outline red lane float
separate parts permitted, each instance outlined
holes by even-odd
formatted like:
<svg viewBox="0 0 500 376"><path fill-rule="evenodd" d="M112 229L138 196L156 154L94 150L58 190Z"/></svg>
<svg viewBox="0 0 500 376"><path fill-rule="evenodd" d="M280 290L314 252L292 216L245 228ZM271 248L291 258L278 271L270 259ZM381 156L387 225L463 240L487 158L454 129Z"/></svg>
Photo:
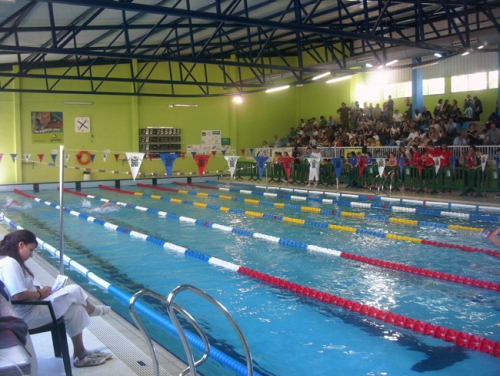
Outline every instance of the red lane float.
<svg viewBox="0 0 500 376"><path fill-rule="evenodd" d="M414 332L446 341L465 348L489 354L495 357L500 357L500 342L490 340L490 339L443 327L382 310L340 297L335 296L292 283L285 280L261 273L245 267L240 267L237 272L242 274L267 283L331 304L335 305L384 322L390 324L411 330Z"/></svg>
<svg viewBox="0 0 500 376"><path fill-rule="evenodd" d="M98 188L101 189L110 191L120 193L134 195L135 193L131 191L129 191L113 188L102 185L99 185Z"/></svg>

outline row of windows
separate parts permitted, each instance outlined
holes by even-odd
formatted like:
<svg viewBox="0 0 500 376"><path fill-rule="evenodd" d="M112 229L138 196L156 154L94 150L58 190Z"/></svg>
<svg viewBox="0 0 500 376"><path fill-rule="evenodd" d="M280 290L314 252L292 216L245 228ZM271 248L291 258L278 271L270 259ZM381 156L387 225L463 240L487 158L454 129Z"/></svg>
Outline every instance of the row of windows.
<svg viewBox="0 0 500 376"><path fill-rule="evenodd" d="M373 87L383 87L384 91L383 95L384 101L390 94L393 99L398 98L412 97L412 81L399 83L390 84L381 82L378 82L384 85L370 85L360 84L356 85L356 98L361 103L368 102L379 103L380 99L380 92ZM467 92L491 89L498 89L498 82L499 76L498 71L490 71L464 75L454 76L451 77L451 93ZM423 96L445 94L445 77L439 78L423 80ZM381 79L379 74L378 80Z"/></svg>

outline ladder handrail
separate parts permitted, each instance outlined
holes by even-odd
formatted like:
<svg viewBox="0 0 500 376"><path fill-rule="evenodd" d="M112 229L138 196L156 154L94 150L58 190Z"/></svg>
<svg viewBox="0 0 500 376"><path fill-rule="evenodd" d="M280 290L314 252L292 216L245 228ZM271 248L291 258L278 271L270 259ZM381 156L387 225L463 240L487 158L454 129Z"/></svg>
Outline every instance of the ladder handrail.
<svg viewBox="0 0 500 376"><path fill-rule="evenodd" d="M231 324L238 336L245 352L247 367L247 376L253 375L252 357L246 340L239 326L226 308L214 298L205 292L191 285L184 284L176 287L171 292L167 298L148 289L142 289L132 296L129 303L129 311L132 318L144 337L149 348L153 364L155 376L160 376L159 368L157 356L155 348L151 338L138 318L135 309L135 303L140 296L147 295L165 303L168 314L178 333L187 357L189 366L181 372L180 376L184 376L189 372L192 376L196 376L196 367L203 363L208 357L210 350L210 343L206 334L201 328L193 317L185 310L177 304L173 302L174 298L182 291L189 291L205 299L217 308L226 318ZM202 340L205 348L202 357L195 363L192 351L186 336L177 316L176 312L180 314L195 328Z"/></svg>
<svg viewBox="0 0 500 376"><path fill-rule="evenodd" d="M183 376L185 371L190 370L192 376L195 376L195 366L192 352L184 332L177 317L174 312L179 306L173 303L174 298L182 291L189 291L205 299L217 308L226 318L231 324L238 336L242 345L245 354L247 366L247 375L252 376L253 372L252 357L246 340L241 329L227 309L218 301L204 291L199 289L194 286L186 284L178 286L171 291L167 298L167 311L178 332L184 347L189 363L189 367L181 373Z"/></svg>

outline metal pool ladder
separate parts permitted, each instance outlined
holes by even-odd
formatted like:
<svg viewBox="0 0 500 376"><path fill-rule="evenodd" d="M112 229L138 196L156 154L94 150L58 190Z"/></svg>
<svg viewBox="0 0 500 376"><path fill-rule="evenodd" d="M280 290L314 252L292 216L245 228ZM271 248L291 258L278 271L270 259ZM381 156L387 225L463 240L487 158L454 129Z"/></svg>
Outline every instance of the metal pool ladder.
<svg viewBox="0 0 500 376"><path fill-rule="evenodd" d="M205 292L191 285L183 284L174 288L166 298L148 289L143 289L133 295L129 303L129 311L135 323L145 338L149 348L154 368L154 375L159 376L160 372L156 352L152 340L137 316L135 310L135 303L140 296L150 296L166 304L167 312L179 335L188 361L188 367L181 372L179 376L183 376L189 373L192 376L196 376L196 367L203 363L208 357L210 349L210 344L207 336L190 313L174 302L174 298L182 291L189 291L205 299L218 309L226 318L231 324L238 336L243 347L245 353L247 369L247 376L253 375L252 357L246 340L239 326L229 312L221 303ZM184 331L180 323L176 313L181 314L193 327L197 332L202 340L205 348L202 357L195 362L192 351Z"/></svg>

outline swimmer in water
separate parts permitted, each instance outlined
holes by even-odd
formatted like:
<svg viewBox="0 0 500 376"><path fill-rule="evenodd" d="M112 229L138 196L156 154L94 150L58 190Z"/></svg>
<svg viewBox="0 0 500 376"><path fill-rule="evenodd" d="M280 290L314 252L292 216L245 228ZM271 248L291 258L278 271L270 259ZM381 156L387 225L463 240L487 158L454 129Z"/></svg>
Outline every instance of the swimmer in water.
<svg viewBox="0 0 500 376"><path fill-rule="evenodd" d="M21 207L22 207L22 204L18 201L14 199L10 200L5 206L4 204L4 208L8 208L14 205Z"/></svg>
<svg viewBox="0 0 500 376"><path fill-rule="evenodd" d="M500 233L500 227L495 230L491 232L490 233L487 237L487 238L491 243L496 245L500 245L500 240L498 237L498 236Z"/></svg>
<svg viewBox="0 0 500 376"><path fill-rule="evenodd" d="M101 211L105 209L106 207L111 206L118 207L120 206L116 204L111 202L107 202L103 204L100 208Z"/></svg>

